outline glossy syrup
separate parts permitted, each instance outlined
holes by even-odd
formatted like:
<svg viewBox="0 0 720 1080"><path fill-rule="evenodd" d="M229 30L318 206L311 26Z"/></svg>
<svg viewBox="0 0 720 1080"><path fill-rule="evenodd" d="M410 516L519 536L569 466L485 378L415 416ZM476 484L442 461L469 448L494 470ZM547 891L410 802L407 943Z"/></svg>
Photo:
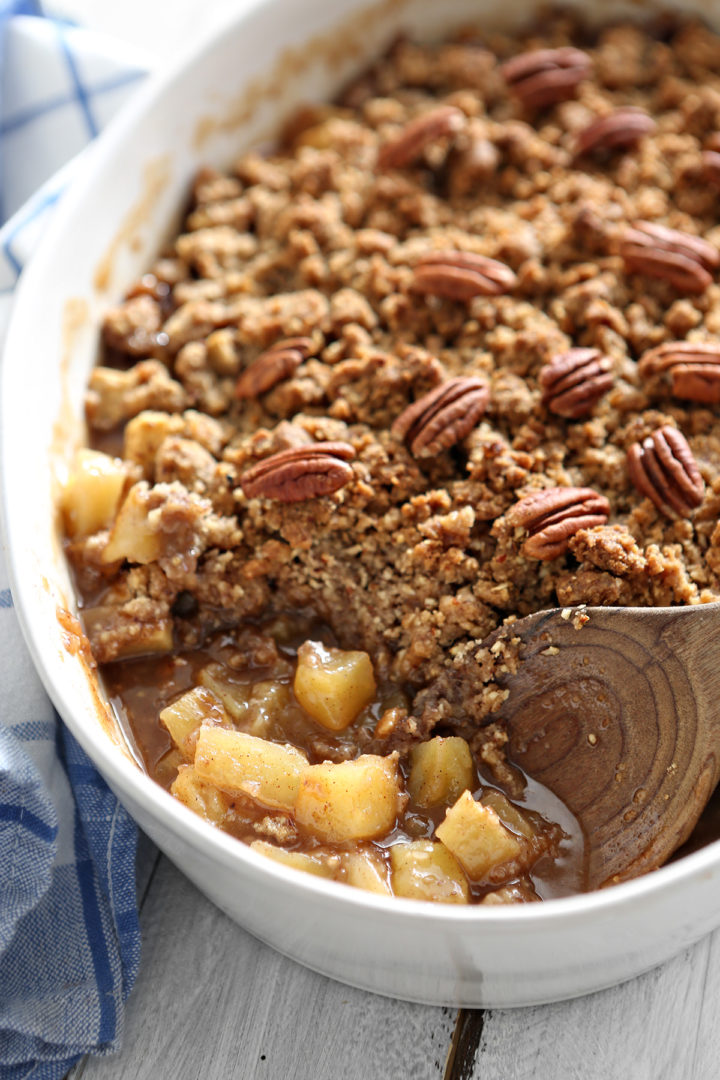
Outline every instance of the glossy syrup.
<svg viewBox="0 0 720 1080"><path fill-rule="evenodd" d="M158 719L162 709L200 682L200 671L210 663L222 664L227 677L242 686L272 678L288 684L292 706L271 734L274 739L290 742L304 751L311 762L352 758L361 753L383 752L374 736L374 728L388 703L408 697L393 687L379 687L376 699L344 733L321 731L302 711L292 695L295 648L309 632L305 621L295 636L286 634L275 666L254 668L238 666L238 655L242 650L242 634L220 633L208 640L203 648L157 657L145 657L105 665L102 674L114 711L135 755L150 776L167 788L176 774L167 764L172 746L169 734ZM539 857L530 874L535 893L544 900L584 891L585 869L585 843L577 821L564 804L547 789L527 776L524 794L511 798L541 830L548 823L561 828L563 835L551 853ZM396 828L376 844L383 850L400 841L430 837L445 815L445 806L428 808L416 806L411 801ZM257 838L253 830L253 819L258 820L268 812L259 807L254 812L245 808L241 821L235 818L228 830L247 843ZM480 771L474 795L479 796L497 786L493 778ZM331 645L333 636L327 628L315 625L309 634ZM304 836L301 850L311 850L316 842ZM489 888L470 886L478 900Z"/></svg>

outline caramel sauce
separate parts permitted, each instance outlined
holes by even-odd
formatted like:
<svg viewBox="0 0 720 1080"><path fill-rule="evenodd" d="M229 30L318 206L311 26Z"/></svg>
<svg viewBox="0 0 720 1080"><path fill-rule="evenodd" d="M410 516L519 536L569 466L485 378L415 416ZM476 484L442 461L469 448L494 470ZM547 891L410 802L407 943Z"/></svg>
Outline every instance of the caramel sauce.
<svg viewBox="0 0 720 1080"><path fill-rule="evenodd" d="M64 648L72 656L80 655L90 667L96 667L88 639L79 620L68 610L58 606L56 610L56 616L61 628L61 635Z"/></svg>
<svg viewBox="0 0 720 1080"><path fill-rule="evenodd" d="M272 720L266 737L276 742L292 744L306 753L311 764L352 759L362 754L387 752L374 732L384 711L411 700L401 687L379 686L374 700L345 731L333 732L321 727L302 710L292 689L298 645L307 638L334 645L333 633L321 624L283 617L262 627L246 626L235 631L217 633L200 648L156 657L149 656L103 665L102 676L118 722L149 775L168 790L177 774L170 736L158 717L161 711L187 691L201 684L203 671L213 664L227 683L246 695L254 685L272 680L287 687L289 705ZM534 864L528 877L538 898L547 899L582 892L584 876L584 842L577 822L559 800L528 777L523 795L512 800L525 814L536 833L549 839L548 849ZM398 842L430 838L445 817L446 805L423 807L410 800L391 832L373 843L375 848L385 851ZM246 798L237 799L223 829L247 843L263 837L256 827L271 812ZM332 845L302 834L298 840L284 846L311 854L315 849L346 851L347 845ZM480 797L499 788L491 777L477 770L473 796ZM494 887L470 882L472 899L479 900ZM407 764L401 757L401 772L407 777ZM267 662L259 663L265 651Z"/></svg>
<svg viewBox="0 0 720 1080"><path fill-rule="evenodd" d="M61 628L61 639L63 647L67 654L78 659L85 674L93 703L96 717L102 728L123 753L133 758L137 764L143 767L142 760L134 748L132 734L129 728L118 723L103 697L98 682L98 666L93 655L90 643L80 620L62 604L57 604L55 611L56 618Z"/></svg>

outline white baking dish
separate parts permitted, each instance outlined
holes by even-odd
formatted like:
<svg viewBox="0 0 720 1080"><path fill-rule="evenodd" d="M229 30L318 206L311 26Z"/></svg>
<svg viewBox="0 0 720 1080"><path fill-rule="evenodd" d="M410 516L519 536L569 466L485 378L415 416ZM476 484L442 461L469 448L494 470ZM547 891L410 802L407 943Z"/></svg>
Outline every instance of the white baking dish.
<svg viewBox="0 0 720 1080"><path fill-rule="evenodd" d="M252 933L293 958L335 978L382 993L428 1003L501 1007L557 1000L611 985L657 964L720 924L720 842L642 879L598 893L535 905L490 909L466 908L385 899L280 867L203 822L150 781L123 750L107 710L79 656L69 650L57 608L72 608L72 594L55 527L54 492L73 447L82 439L82 393L94 359L101 313L148 263L172 228L192 173L199 164L227 165L238 152L271 135L294 102L326 98L399 30L425 36L440 34L469 19L502 25L527 19L531 3L472 0L432 3L428 0L260 0L244 5L234 20L170 74L152 83L108 131L91 154L83 176L64 201L43 246L22 278L4 359L2 436L4 509L16 603L34 660L59 711L123 803L161 848L217 904ZM698 1L674 6L707 14L720 6ZM603 20L623 10L623 5L604 3ZM637 17L637 3L625 7Z"/></svg>

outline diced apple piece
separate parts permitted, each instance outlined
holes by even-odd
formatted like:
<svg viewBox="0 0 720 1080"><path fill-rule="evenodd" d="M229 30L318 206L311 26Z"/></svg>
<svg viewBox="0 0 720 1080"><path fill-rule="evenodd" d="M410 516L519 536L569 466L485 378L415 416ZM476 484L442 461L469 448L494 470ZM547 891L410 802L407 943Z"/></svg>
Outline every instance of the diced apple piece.
<svg viewBox="0 0 720 1080"><path fill-rule="evenodd" d="M216 787L202 779L193 765L181 765L178 770L178 774L170 789L171 793L189 808L202 817L216 825L222 825L231 803L231 799Z"/></svg>
<svg viewBox="0 0 720 1080"><path fill-rule="evenodd" d="M294 683L295 694L302 708L318 723L332 731L342 731L356 719L364 707L372 701L377 688L371 661L368 653L328 648L318 642L307 641L298 650L298 662Z"/></svg>
<svg viewBox="0 0 720 1080"><path fill-rule="evenodd" d="M164 618L155 623L138 625L134 638L116 647L113 657L114 660L123 660L143 656L166 653L173 649L173 627L171 618Z"/></svg>
<svg viewBox="0 0 720 1080"><path fill-rule="evenodd" d="M514 903L538 902L540 898L530 883L521 882L506 886L488 893L478 902L483 905L488 906L504 905Z"/></svg>
<svg viewBox="0 0 720 1080"><path fill-rule="evenodd" d="M102 529L109 528L115 516L128 472L123 462L98 451L85 448L77 451L69 477L62 494L61 505L66 532L72 538L88 536Z"/></svg>
<svg viewBox="0 0 720 1080"><path fill-rule="evenodd" d="M83 609L82 614L84 624L95 654L100 659L124 660L138 656L169 652L173 646L173 630L172 619L168 617L161 618L154 622L142 623L128 619L118 622L118 607L111 603ZM108 656L107 637L111 638Z"/></svg>
<svg viewBox="0 0 720 1080"><path fill-rule="evenodd" d="M290 810L294 808L300 782L308 767L307 757L293 746L276 744L236 730L215 726L202 725L196 744L195 767L200 777L230 794L245 794L266 807Z"/></svg>
<svg viewBox="0 0 720 1080"><path fill-rule="evenodd" d="M173 647L173 631L172 622L169 618L161 620L157 623L144 625L134 640L118 650L115 659L120 660L146 655L169 652Z"/></svg>
<svg viewBox="0 0 720 1080"><path fill-rule="evenodd" d="M203 687L194 687L160 712L159 719L169 732L175 745L181 752L187 762L193 762L195 755L195 745L200 726L205 721L213 721L219 724L227 723L227 716L221 702L211 691Z"/></svg>
<svg viewBox="0 0 720 1080"><path fill-rule="evenodd" d="M386 865L379 853L363 849L342 854L342 864L345 874L344 880L349 885L389 897L392 893L387 879L388 873Z"/></svg>
<svg viewBox="0 0 720 1080"><path fill-rule="evenodd" d="M275 680L265 680L252 684L238 683L232 680L227 670L221 664L213 663L206 666L200 674L200 682L220 700L239 728L262 738L267 738L274 723L281 723L291 708L298 710L291 700L290 686Z"/></svg>
<svg viewBox="0 0 720 1080"><path fill-rule="evenodd" d="M260 737L267 737L274 723L282 722L289 709L293 707L291 700L290 687L286 684L271 680L254 683L247 706L246 727L249 732Z"/></svg>
<svg viewBox="0 0 720 1080"><path fill-rule="evenodd" d="M470 894L467 878L459 862L443 844L429 840L418 840L395 845L390 848L393 893L400 897L446 903L468 903Z"/></svg>
<svg viewBox="0 0 720 1080"><path fill-rule="evenodd" d="M186 764L185 758L178 748L174 746L161 757L155 768L154 777L160 785L169 789L176 777L180 766Z"/></svg>
<svg viewBox="0 0 720 1080"><path fill-rule="evenodd" d="M423 807L454 803L463 791L474 787L474 774L472 754L465 739L454 736L445 738L437 736L410 749L410 770L408 780L408 789L411 797L418 806Z"/></svg>
<svg viewBox="0 0 720 1080"><path fill-rule="evenodd" d="M375 839L386 834L395 824L400 806L400 784L396 755L386 757L363 755L354 760L337 763L328 762L310 767L301 775L295 809L296 821L311 832L329 841L340 842L351 840Z"/></svg>
<svg viewBox="0 0 720 1080"><path fill-rule="evenodd" d="M524 848L518 838L505 827L494 810L473 799L470 791L465 791L447 812L444 821L435 829L435 834L457 858L471 879L478 881L486 880L493 869L520 856Z"/></svg>
<svg viewBox="0 0 720 1080"><path fill-rule="evenodd" d="M260 853L284 865L325 878L334 878L339 861L337 856L310 855L295 851L289 851L264 841L258 840L250 844L251 849Z"/></svg>
<svg viewBox="0 0 720 1080"><path fill-rule="evenodd" d="M530 840L535 839L536 833L526 816L504 794L494 789L484 792L481 802L495 811L501 820L508 828Z"/></svg>
<svg viewBox="0 0 720 1080"><path fill-rule="evenodd" d="M221 664L211 663L202 669L200 676L201 685L211 691L221 702L234 721L242 723L245 719L248 709L248 702L253 686L246 684L239 684L230 680L227 671Z"/></svg>
<svg viewBox="0 0 720 1080"><path fill-rule="evenodd" d="M155 562L163 552L162 540L158 530L149 518L148 497L148 484L142 480L131 488L121 506L110 534L108 542L102 554L103 562L108 563L123 559L140 564Z"/></svg>

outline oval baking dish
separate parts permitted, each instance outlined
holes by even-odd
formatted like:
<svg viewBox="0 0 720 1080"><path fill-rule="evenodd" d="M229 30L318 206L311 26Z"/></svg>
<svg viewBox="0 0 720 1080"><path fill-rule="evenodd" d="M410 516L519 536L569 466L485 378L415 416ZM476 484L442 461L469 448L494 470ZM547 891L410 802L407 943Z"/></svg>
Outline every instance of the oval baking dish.
<svg viewBox="0 0 720 1080"><path fill-rule="evenodd" d="M368 990L431 1004L504 1007L558 1000L612 985L660 962L720 924L720 843L715 843L641 879L592 894L508 908L459 908L378 896L299 873L267 860L192 814L149 779L129 754L74 630L72 590L58 537L56 499L73 452L83 439L83 393L96 353L101 316L150 262L175 225L193 173L202 164L227 165L240 151L269 139L297 102L326 100L401 31L436 38L469 21L518 26L531 17L534 4L515 4L509 17L498 0L457 0L441 6L413 0L345 0L340 5L321 0L259 0L245 5L235 18L174 70L149 85L90 152L83 176L69 193L19 286L4 358L2 436L4 513L16 604L35 663L52 698L65 721L142 828L213 901L250 932L291 957L323 973ZM602 11L604 21L624 12L637 13L637 5L612 4Z"/></svg>

